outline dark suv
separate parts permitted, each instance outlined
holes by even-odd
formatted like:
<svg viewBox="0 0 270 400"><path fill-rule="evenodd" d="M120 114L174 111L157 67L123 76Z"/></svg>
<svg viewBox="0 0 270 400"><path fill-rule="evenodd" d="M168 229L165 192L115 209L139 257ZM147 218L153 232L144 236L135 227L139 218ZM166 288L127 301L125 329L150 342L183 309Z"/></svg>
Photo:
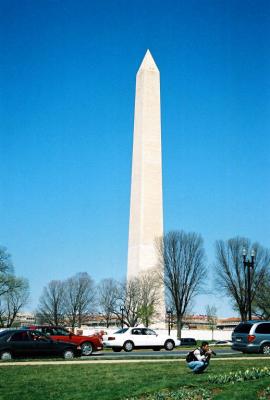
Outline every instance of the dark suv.
<svg viewBox="0 0 270 400"><path fill-rule="evenodd" d="M235 350L241 351L244 353L257 353L270 354L270 321L248 321L239 324L234 330L232 334L232 349Z"/></svg>

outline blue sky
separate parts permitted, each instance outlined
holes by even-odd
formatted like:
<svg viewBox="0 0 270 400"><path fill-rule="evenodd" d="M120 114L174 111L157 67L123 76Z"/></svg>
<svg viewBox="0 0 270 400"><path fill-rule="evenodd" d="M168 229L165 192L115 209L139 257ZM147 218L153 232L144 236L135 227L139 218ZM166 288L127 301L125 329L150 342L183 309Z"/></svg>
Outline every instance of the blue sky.
<svg viewBox="0 0 270 400"><path fill-rule="evenodd" d="M135 81L135 75L148 47L161 72L164 215L165 230L180 229L198 232L203 236L208 257L210 284L213 274L214 240L243 235L269 248L270 226L269 154L270 140L270 55L270 1L229 0L141 1L74 1L64 0L24 1L0 0L1 85L0 106L1 207L0 244L6 246L12 255L16 273L29 279L31 290L29 309L35 308L43 286L53 279L64 279L80 271L87 271L97 283L105 277L124 278L126 271ZM195 301L193 311L204 313L206 305L216 303L219 315L228 316L233 314L228 299L203 295Z"/></svg>

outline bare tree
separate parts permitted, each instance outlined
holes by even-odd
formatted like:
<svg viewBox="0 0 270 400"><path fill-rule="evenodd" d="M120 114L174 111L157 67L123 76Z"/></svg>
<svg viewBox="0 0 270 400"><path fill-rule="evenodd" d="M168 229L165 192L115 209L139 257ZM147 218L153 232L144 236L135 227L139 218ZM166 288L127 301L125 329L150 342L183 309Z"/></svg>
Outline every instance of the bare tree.
<svg viewBox="0 0 270 400"><path fill-rule="evenodd" d="M15 276L13 266L10 255L5 247L0 247L0 326L10 327L13 323L18 313L21 309L26 303L28 299L29 295L29 285L27 280Z"/></svg>
<svg viewBox="0 0 270 400"><path fill-rule="evenodd" d="M261 285L259 290L256 291L252 309L252 312L258 317L262 319L269 320L270 318L270 274L268 271Z"/></svg>
<svg viewBox="0 0 270 400"><path fill-rule="evenodd" d="M58 325L63 323L65 318L65 296L64 283L59 280L51 280L46 288L44 286L43 292L39 300L38 308L36 313L36 317L40 323L46 323L54 325Z"/></svg>
<svg viewBox="0 0 270 400"><path fill-rule="evenodd" d="M117 308L117 306L119 298L119 283L117 282L113 279L103 279L98 286L97 290L98 292L99 307L101 311L105 318L106 323L106 327L108 328L113 315L114 315L114 312Z"/></svg>
<svg viewBox="0 0 270 400"><path fill-rule="evenodd" d="M140 292L140 303L138 309L138 315L141 322L147 327L157 318L160 316L159 313L160 298L165 294L162 292L161 283L158 276L158 271L154 270L143 272L139 278Z"/></svg>
<svg viewBox="0 0 270 400"><path fill-rule="evenodd" d="M207 305L206 310L207 321L209 325L212 332L212 340L214 340L214 331L217 325L217 308L214 306Z"/></svg>
<svg viewBox="0 0 270 400"><path fill-rule="evenodd" d="M173 311L176 317L177 331L178 338L181 338L181 331L183 318L191 301L195 295L199 293L200 288L203 281L206 277L205 258L205 254L203 246L203 239L199 234L193 233L186 233L183 231L171 231L156 241L159 258L159 263L164 272L164 282L167 293L169 303L173 304Z"/></svg>
<svg viewBox="0 0 270 400"><path fill-rule="evenodd" d="M140 297L140 283L138 278L133 278L121 284L119 294L119 306L115 310L115 314L121 321L122 315L120 311L120 307L123 309L123 324L127 326L136 326L139 322L139 310L141 298Z"/></svg>
<svg viewBox="0 0 270 400"><path fill-rule="evenodd" d="M79 327L85 322L90 313L94 311L96 304L96 294L93 279L85 272L81 272L70 278L65 282L65 305L66 315L68 322L73 330L76 325Z"/></svg>
<svg viewBox="0 0 270 400"><path fill-rule="evenodd" d="M269 250L264 248L258 243L251 244L247 238L237 237L226 241L220 240L216 242L216 263L215 267L216 273L216 282L218 289L224 291L232 302L233 306L239 313L243 321L246 321L248 312L248 288L247 275L243 263L242 255L244 247L249 252L251 248L255 250L256 255L254 268L251 272L250 276L251 286L251 303L254 299L257 291L261 289L267 271L270 265L270 254Z"/></svg>
<svg viewBox="0 0 270 400"><path fill-rule="evenodd" d="M10 290L14 289L15 285L17 282L15 279L14 274L14 270L10 255L5 247L0 247L0 296L4 295L6 293Z"/></svg>
<svg viewBox="0 0 270 400"><path fill-rule="evenodd" d="M13 278L14 286L9 288L11 289L2 296L1 295L0 304L0 326L10 327L12 326L19 312L22 308L27 303L29 296L29 285L27 280L23 278Z"/></svg>
<svg viewBox="0 0 270 400"><path fill-rule="evenodd" d="M159 276L157 270L153 269L141 273L138 277L134 277L121 284L119 294L119 300L114 313L120 321L122 317L121 307L123 310L123 323L127 326L135 326L142 322L147 327L158 315L158 310L160 301L161 291Z"/></svg>

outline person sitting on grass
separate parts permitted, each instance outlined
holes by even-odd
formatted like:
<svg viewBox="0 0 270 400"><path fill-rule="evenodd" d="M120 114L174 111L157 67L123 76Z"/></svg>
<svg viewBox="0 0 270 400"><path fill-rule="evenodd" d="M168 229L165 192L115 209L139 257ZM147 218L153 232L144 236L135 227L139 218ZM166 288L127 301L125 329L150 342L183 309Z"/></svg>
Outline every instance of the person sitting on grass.
<svg viewBox="0 0 270 400"><path fill-rule="evenodd" d="M215 354L209 347L209 343L205 341L201 343L201 347L196 349L193 351L189 352L186 358L187 364L187 365L192 371L192 372L196 374L201 373L208 367L210 360L212 354L216 355Z"/></svg>

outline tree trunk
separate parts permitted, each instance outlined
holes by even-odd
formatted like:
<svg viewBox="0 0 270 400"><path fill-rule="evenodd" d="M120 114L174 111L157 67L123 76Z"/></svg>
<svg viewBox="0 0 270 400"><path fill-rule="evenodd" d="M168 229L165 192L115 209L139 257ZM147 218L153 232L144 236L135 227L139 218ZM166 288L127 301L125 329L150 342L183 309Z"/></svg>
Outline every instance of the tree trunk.
<svg viewBox="0 0 270 400"><path fill-rule="evenodd" d="M177 322L176 320L177 326L177 338L180 339L181 339L181 335L182 323L182 317L177 315Z"/></svg>
<svg viewBox="0 0 270 400"><path fill-rule="evenodd" d="M247 320L247 311L243 310L240 310L241 321L244 322L248 321Z"/></svg>

